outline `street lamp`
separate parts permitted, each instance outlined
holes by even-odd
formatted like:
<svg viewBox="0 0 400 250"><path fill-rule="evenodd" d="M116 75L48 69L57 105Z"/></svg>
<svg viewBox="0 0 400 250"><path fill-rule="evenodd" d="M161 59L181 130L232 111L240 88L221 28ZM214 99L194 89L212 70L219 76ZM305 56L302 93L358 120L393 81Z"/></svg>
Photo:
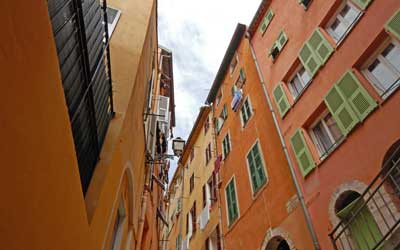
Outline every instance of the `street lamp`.
<svg viewBox="0 0 400 250"><path fill-rule="evenodd" d="M172 147L174 154L174 155L180 157L183 152L183 151L185 144L185 140L181 139L183 138L178 137L172 141Z"/></svg>

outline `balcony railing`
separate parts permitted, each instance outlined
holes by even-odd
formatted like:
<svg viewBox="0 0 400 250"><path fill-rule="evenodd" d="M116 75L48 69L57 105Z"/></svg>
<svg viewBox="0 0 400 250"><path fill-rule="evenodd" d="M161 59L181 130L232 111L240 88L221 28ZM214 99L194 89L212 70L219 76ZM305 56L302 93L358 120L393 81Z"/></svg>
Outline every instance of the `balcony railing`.
<svg viewBox="0 0 400 250"><path fill-rule="evenodd" d="M332 243L335 250L359 250L392 249L397 249L399 242L395 239L399 240L400 231L399 227L400 221L399 205L400 189L400 157L398 157L400 153L400 147L398 147L389 159L385 163L378 175L372 181L363 193L340 212L336 213L341 220L336 226L329 235ZM394 244L392 247L386 248L388 244Z"/></svg>

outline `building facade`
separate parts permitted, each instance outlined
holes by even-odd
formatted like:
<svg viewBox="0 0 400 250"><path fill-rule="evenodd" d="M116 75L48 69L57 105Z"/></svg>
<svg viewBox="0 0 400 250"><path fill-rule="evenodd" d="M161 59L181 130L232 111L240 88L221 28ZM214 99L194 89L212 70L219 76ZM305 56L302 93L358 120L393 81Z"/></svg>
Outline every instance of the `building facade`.
<svg viewBox="0 0 400 250"><path fill-rule="evenodd" d="M169 166L167 162L154 161L164 153L156 148L164 142L155 140L173 127L174 111L170 108L166 114L157 117L169 118L149 129L146 113L159 113L159 96L168 97L173 108L173 84L156 88L163 80L157 77L162 68L158 66L163 49L157 47L157 1L108 1L109 6L103 1L49 1L30 3L23 1L1 2L0 7L9 11L0 18L4 25L4 36L11 38L1 43L1 71L8 86L2 94L1 108L2 122L1 136L5 142L0 149L0 154L4 160L1 184L1 194L6 201L0 207L2 246L7 249L94 249L158 249L163 210L161 184L151 189L152 183L157 181L166 182L164 169ZM156 138L152 140L146 139L152 133ZM154 101L149 107L149 98Z"/></svg>
<svg viewBox="0 0 400 250"><path fill-rule="evenodd" d="M236 29L207 98L207 103L212 104L214 116L217 151L221 161L219 167L221 202L221 220L225 249L266 249L270 250L299 249L312 249L313 245L287 164L271 114L268 107L253 59L248 40L245 36L246 25L238 24Z"/></svg>
<svg viewBox="0 0 400 250"><path fill-rule="evenodd" d="M218 250L222 249L222 241L220 223L220 217L219 196L217 188L217 176L215 170L216 151L215 146L215 137L212 122L212 111L211 107L206 106L201 108L185 146L183 153L178 163L178 167L171 182L169 190L169 196L170 200L169 205L169 229L168 245L166 249L191 249Z"/></svg>
<svg viewBox="0 0 400 250"><path fill-rule="evenodd" d="M398 177L400 135L398 111L400 107L400 96L398 91L400 72L400 21L400 2L395 0L334 0L330 1L289 1L283 5L280 1L262 1L260 6L248 30L249 41L254 49L262 80L265 81L267 95L272 100L273 110L277 115L277 123L284 142L289 151L289 161L295 168L321 249L398 249L398 224L400 220L398 195L399 181Z"/></svg>

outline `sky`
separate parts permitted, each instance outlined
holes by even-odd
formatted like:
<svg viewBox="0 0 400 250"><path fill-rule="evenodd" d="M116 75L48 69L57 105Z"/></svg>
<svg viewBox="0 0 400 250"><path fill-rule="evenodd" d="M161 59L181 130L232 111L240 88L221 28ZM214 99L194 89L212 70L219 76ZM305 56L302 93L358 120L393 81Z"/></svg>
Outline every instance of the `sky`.
<svg viewBox="0 0 400 250"><path fill-rule="evenodd" d="M173 63L174 79L176 126L173 133L175 137L180 137L187 140L200 108L204 103L237 24L238 23L249 25L259 5L262 0L158 0L158 34L159 44L171 50L173 55ZM171 163L169 175L171 179L176 168L176 160Z"/></svg>

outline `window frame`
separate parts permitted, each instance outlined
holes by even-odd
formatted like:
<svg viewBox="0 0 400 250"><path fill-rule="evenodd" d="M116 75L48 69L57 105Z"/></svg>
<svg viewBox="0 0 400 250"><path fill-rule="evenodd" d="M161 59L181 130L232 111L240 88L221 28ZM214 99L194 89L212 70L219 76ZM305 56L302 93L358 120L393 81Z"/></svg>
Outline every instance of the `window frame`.
<svg viewBox="0 0 400 250"><path fill-rule="evenodd" d="M295 71L291 76L289 79L291 79L287 82L287 86L289 90L291 95L294 102L298 101L303 94L311 83L313 79L313 77L309 75L308 71L306 69L302 63L300 62ZM291 83L292 83L295 77L297 77L301 82L304 86L301 90L297 95L298 96L294 97L292 89L293 88ZM309 77L309 81L305 83L301 77L300 78L300 73L299 73L302 68Z"/></svg>
<svg viewBox="0 0 400 250"><path fill-rule="evenodd" d="M360 8L350 0L344 0L337 9L335 13L331 18L325 27L325 29L330 36L335 42L336 46L339 46L345 39L355 26L358 22L364 13L362 9ZM348 20L344 19L343 17L339 15L342 11L346 5L355 10L359 12L358 13L356 17L353 21L352 23L348 23ZM341 23L345 23L349 24L347 28L341 37L337 40L335 35L337 35L337 34L331 27L335 21L337 18Z"/></svg>
<svg viewBox="0 0 400 250"><path fill-rule="evenodd" d="M264 186L266 186L269 181L268 174L266 167L266 163L265 162L264 157L261 146L260 140L257 138L255 142L251 145L249 149L245 155L245 161L247 166L247 170L248 174L249 182L252 192L252 196L254 200L255 197ZM261 186L256 187L256 190L254 190L253 186L253 182L251 177L250 164L248 160L248 156L251 152L255 146L257 146L261 160L263 171L264 169L265 180L264 182L259 185Z"/></svg>
<svg viewBox="0 0 400 250"><path fill-rule="evenodd" d="M226 212L226 216L228 228L231 228L240 217L240 208L238 196L237 187L235 179L236 179L234 174L232 176L226 184L224 188L225 196ZM237 217L231 222L230 223L229 216L229 207L227 193L227 188L232 181L235 192L236 204L237 213Z"/></svg>
<svg viewBox="0 0 400 250"><path fill-rule="evenodd" d="M344 140L346 136L341 132L339 127L334 117L329 111L328 109L325 109L315 120L310 127L309 126L308 132L312 140L313 144L317 151L319 156L319 159L322 160L324 159L332 153ZM323 146L319 145L318 139L314 131L314 128L321 122L322 125L330 140L332 144L333 145L324 152L322 152L322 150ZM325 121L325 118L329 115L331 115L332 119L334 119L339 130L342 134L340 138L336 141L335 140L330 130Z"/></svg>
<svg viewBox="0 0 400 250"><path fill-rule="evenodd" d="M361 68L362 73L372 86L378 95L384 100L388 99L400 86L400 71L395 68L382 54L384 50L388 47L391 42L400 49L400 42L390 36L381 44L375 50L368 58ZM380 81L367 69L371 66L371 64L377 59L382 63L393 73L399 77L396 82L392 83L392 85L381 93L381 92L376 85L381 85Z"/></svg>
<svg viewBox="0 0 400 250"><path fill-rule="evenodd" d="M250 96L248 95L244 100L240 108L240 118L242 127L245 128L248 123L253 116L253 111L251 103ZM246 114L247 118L246 122L244 122L243 117L243 113L242 109L245 107L245 103L247 102L249 107L250 113L251 114L247 114L247 111Z"/></svg>
<svg viewBox="0 0 400 250"><path fill-rule="evenodd" d="M228 131L223 138L222 143L221 141L222 147L222 152L221 150L223 158L222 160L225 160L229 155L232 150L232 146L230 132ZM225 153L224 146L224 142L227 137L228 137L228 140L229 150L226 155Z"/></svg>
<svg viewBox="0 0 400 250"><path fill-rule="evenodd" d="M239 62L239 58L237 54L235 52L235 54L232 59L230 63L229 68L230 76L232 76L236 69Z"/></svg>
<svg viewBox="0 0 400 250"><path fill-rule="evenodd" d="M117 12L113 21L110 25L108 22L108 19L107 21L108 33L109 37L107 38L111 39L112 35L113 34L117 24L120 18L122 11L120 9L107 5L107 8L114 10L118 11Z"/></svg>

